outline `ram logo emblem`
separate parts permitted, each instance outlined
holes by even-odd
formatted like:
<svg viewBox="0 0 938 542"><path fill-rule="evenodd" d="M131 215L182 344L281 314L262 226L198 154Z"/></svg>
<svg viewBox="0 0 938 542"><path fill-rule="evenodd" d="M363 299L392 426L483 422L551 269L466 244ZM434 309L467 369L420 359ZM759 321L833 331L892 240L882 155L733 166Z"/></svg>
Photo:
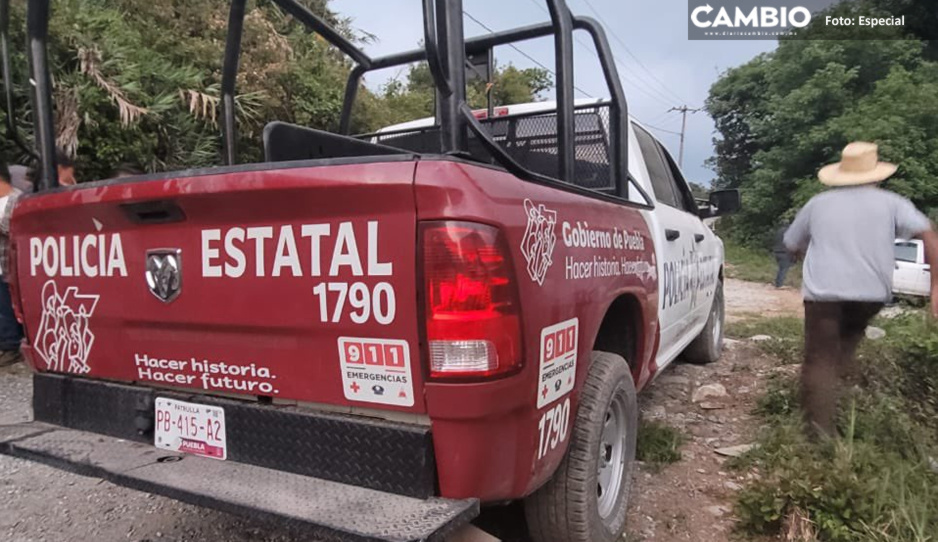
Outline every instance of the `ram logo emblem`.
<svg viewBox="0 0 938 542"><path fill-rule="evenodd" d="M181 249L155 249L147 251L146 258L146 282L152 294L165 303L173 301L181 292L182 284Z"/></svg>

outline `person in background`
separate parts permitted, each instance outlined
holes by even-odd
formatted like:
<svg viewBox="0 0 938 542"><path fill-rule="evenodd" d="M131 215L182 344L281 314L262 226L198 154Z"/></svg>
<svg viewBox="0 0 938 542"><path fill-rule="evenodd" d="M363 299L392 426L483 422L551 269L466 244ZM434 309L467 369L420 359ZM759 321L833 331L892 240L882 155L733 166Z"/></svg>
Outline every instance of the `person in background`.
<svg viewBox="0 0 938 542"><path fill-rule="evenodd" d="M0 162L0 367L11 365L21 361L20 344L22 337L22 329L14 314L10 292L6 279L12 264L9 260L9 236L10 218L17 199L21 196L22 192L12 186L9 171L5 163Z"/></svg>
<svg viewBox="0 0 938 542"><path fill-rule="evenodd" d="M789 225L789 220L783 220L776 231L773 246L773 252L777 263L778 269L775 284L775 288L782 288L784 284L787 274L793 263L793 259L786 247L784 241L784 237Z"/></svg>
<svg viewBox="0 0 938 542"><path fill-rule="evenodd" d="M18 165L10 165L8 168L10 173L10 177L12 186L24 193L32 193L34 190L33 183L30 179L30 174L29 170L26 166Z"/></svg>
<svg viewBox="0 0 938 542"><path fill-rule="evenodd" d="M55 157L59 186L72 186L77 185L75 161L62 149L57 149ZM41 165L37 164L35 168L31 170L31 176L30 181L34 186L38 186L41 175Z"/></svg>
<svg viewBox="0 0 938 542"><path fill-rule="evenodd" d="M59 148L56 152L56 162L58 175L58 179L60 186L73 186L77 184L77 181L75 175L75 161L63 150Z"/></svg>
<svg viewBox="0 0 938 542"><path fill-rule="evenodd" d="M129 162L126 162L119 165L115 170L112 176L114 178L122 178L140 175L143 175L144 173L143 169Z"/></svg>
<svg viewBox="0 0 938 542"><path fill-rule="evenodd" d="M896 238L918 238L924 241L927 262L934 267L938 264L938 236L928 218L907 199L876 186L896 172L898 166L878 161L878 146L872 143L850 143L843 151L841 161L820 169L819 180L831 189L815 196L802 208L784 236L784 244L794 254L806 254L803 267L803 289L805 316L805 355L801 379L801 401L810 436L831 436L835 434L835 418L841 380L855 375L855 353L869 322L892 297L892 279L894 268L894 242ZM931 273L931 314L938 318L938 273Z"/></svg>

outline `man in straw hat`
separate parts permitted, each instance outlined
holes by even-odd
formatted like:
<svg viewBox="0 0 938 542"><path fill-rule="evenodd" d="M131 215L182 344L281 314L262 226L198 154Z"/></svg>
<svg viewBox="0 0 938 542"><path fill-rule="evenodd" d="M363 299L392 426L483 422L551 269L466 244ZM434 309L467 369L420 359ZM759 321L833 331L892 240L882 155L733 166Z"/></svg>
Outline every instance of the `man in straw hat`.
<svg viewBox="0 0 938 542"><path fill-rule="evenodd" d="M879 161L877 144L858 142L849 144L842 152L842 161L822 168L819 173L820 182L833 188L815 196L802 208L784 237L785 246L793 253L805 255L803 285L805 313L805 360L802 371L802 404L809 431L815 434L834 435L839 381L854 371L856 349L869 322L892 297L892 277L894 269L894 243L896 238L919 238L923 240L928 264L938 264L938 237L927 217L905 198L876 186L896 172L898 166ZM932 277L932 314L938 318L938 271Z"/></svg>

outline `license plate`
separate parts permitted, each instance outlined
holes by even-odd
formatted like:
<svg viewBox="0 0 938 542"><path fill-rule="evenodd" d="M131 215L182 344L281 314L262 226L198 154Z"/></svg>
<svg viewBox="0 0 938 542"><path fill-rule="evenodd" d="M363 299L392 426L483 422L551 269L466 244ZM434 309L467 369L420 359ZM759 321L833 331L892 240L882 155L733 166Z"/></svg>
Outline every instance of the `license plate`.
<svg viewBox="0 0 938 542"><path fill-rule="evenodd" d="M186 453L223 460L227 459L225 420L224 409L220 407L204 405L157 397L155 408L155 430L154 443L156 447L177 452Z"/></svg>

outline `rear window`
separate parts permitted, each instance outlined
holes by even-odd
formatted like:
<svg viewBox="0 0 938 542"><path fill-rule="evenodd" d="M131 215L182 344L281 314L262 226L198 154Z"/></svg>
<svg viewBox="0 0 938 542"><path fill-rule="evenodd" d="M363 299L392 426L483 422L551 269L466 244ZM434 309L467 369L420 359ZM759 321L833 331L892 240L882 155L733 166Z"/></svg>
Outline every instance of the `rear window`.
<svg viewBox="0 0 938 542"><path fill-rule="evenodd" d="M918 244L911 242L899 242L895 244L895 260L900 261L914 263L918 263Z"/></svg>

